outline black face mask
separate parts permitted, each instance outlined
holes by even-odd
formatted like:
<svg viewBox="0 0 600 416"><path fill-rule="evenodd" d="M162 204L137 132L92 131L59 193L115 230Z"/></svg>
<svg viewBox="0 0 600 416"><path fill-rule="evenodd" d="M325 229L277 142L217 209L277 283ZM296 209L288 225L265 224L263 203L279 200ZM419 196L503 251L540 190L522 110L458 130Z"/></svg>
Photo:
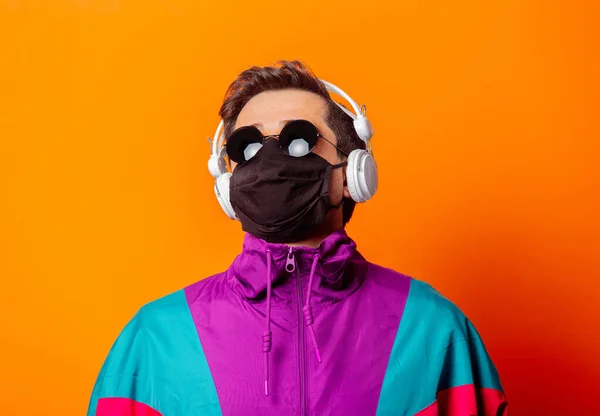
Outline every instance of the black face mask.
<svg viewBox="0 0 600 416"><path fill-rule="evenodd" d="M330 209L340 207L343 201L334 206L330 200L329 187L332 170L347 165L347 163L332 165L320 156L311 153L299 158L285 154L275 139L270 139L265 141L263 146L254 157L235 168L230 181L230 201L242 225L243 230L257 237L273 243L284 243L298 241L308 237L325 219Z"/></svg>

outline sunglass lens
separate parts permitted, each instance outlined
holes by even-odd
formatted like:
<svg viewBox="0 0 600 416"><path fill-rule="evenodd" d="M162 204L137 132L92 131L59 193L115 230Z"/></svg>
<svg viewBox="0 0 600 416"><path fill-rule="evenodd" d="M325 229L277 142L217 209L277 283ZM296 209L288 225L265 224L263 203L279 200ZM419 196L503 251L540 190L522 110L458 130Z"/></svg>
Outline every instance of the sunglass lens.
<svg viewBox="0 0 600 416"><path fill-rule="evenodd" d="M242 127L234 131L226 142L226 150L230 159L239 164L246 162L250 159L259 151L262 146L262 135L256 127L252 126L245 126L247 127Z"/></svg>
<svg viewBox="0 0 600 416"><path fill-rule="evenodd" d="M282 130L279 137L280 145L284 152L295 157L301 157L310 153L316 145L318 140L318 133L316 127L308 121L304 120L295 120L287 124Z"/></svg>

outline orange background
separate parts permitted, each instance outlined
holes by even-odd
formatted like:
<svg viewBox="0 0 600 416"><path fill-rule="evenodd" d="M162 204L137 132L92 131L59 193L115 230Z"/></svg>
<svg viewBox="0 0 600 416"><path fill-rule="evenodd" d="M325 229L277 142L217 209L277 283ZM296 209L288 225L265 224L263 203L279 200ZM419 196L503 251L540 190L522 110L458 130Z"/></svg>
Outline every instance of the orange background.
<svg viewBox="0 0 600 416"><path fill-rule="evenodd" d="M380 170L380 191L374 200L360 207L348 229L368 259L429 282L461 307L478 327L500 372L514 415L599 415L600 359L600 200L598 3L566 0L442 1L284 1L236 2L196 0L17 1L0 1L0 327L0 415L84 415L93 384L110 346L126 322L145 303L225 268L241 247L240 224L227 220L215 199L206 165L210 150L205 136L212 135L218 121L216 114L226 87L247 66L283 59L304 59L320 77L338 84L367 107L375 128L374 147Z"/></svg>

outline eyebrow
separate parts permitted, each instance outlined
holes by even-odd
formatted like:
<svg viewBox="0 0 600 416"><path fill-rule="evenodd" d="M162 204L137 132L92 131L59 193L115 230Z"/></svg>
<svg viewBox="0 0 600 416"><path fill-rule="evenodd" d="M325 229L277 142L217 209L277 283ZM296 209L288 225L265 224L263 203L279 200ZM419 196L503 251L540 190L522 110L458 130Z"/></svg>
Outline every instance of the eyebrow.
<svg viewBox="0 0 600 416"><path fill-rule="evenodd" d="M279 124L280 124L281 128L285 127L288 124L293 121L298 120L296 119L292 120L281 120ZM249 125L257 128L262 131L264 127L262 123L258 122L257 122Z"/></svg>

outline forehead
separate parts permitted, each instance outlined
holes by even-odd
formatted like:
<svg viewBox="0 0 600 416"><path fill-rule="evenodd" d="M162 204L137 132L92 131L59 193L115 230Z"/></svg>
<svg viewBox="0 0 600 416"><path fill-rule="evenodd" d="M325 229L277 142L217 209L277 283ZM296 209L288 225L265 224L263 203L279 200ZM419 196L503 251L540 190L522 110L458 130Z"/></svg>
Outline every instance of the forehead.
<svg viewBox="0 0 600 416"><path fill-rule="evenodd" d="M303 119L313 122L315 125L323 123L326 113L326 107L324 99L320 96L314 93L306 91L292 89L288 90L266 91L255 96L244 106L239 114L235 124L235 128L254 124L262 126L266 130L276 128L281 122L286 120Z"/></svg>

